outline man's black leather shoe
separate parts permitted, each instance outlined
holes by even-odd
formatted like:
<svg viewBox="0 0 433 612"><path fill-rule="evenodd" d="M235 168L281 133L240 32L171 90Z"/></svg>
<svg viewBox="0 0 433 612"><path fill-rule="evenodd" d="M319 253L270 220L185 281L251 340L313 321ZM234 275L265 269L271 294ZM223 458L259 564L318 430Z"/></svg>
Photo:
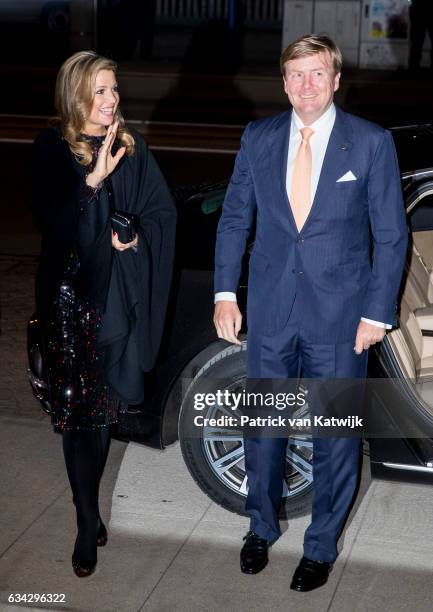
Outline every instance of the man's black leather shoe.
<svg viewBox="0 0 433 612"><path fill-rule="evenodd" d="M241 571L246 574L257 574L268 564L268 550L269 544L267 540L260 537L252 531L248 531L247 535L243 538L245 542L240 554L240 563Z"/></svg>
<svg viewBox="0 0 433 612"><path fill-rule="evenodd" d="M329 574L332 568L332 563L317 561L303 557L294 573L290 587L293 590L301 592L305 592L313 590L323 585L327 582Z"/></svg>

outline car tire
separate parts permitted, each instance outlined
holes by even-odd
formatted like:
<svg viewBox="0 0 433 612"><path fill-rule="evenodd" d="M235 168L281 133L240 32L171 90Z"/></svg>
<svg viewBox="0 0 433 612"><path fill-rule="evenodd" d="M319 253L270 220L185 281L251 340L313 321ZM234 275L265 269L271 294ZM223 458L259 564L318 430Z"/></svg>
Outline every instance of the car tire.
<svg viewBox="0 0 433 612"><path fill-rule="evenodd" d="M245 388L246 372L246 342L242 342L242 346L231 345L221 351L204 365L191 381L183 381L187 388L181 406L179 418L179 440L184 461L190 473L202 491L218 504L230 511L242 515L246 515L245 506L247 491L247 483L243 458L243 443L241 433L232 441L218 439L218 433L202 427L193 427L194 418L198 413L194 403L194 396L198 393L214 393L223 386L236 393ZM286 475L280 514L281 518L292 518L310 513L313 488L312 469L312 440L308 437L304 440L289 438ZM204 416L212 416L219 407L206 407L200 413ZM303 471L304 475L294 470L294 462ZM221 472L233 460L234 465Z"/></svg>

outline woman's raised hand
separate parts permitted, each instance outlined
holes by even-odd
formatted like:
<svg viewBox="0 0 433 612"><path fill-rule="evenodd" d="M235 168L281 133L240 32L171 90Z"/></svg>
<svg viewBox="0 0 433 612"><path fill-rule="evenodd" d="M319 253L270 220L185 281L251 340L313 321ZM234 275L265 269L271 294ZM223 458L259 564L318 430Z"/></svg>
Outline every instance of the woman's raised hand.
<svg viewBox="0 0 433 612"><path fill-rule="evenodd" d="M119 122L116 121L108 127L106 135L102 145L99 151L97 161L93 170L86 178L86 182L90 187L95 187L105 179L110 174L111 174L126 151L126 147L121 147L113 157L111 150L116 137Z"/></svg>

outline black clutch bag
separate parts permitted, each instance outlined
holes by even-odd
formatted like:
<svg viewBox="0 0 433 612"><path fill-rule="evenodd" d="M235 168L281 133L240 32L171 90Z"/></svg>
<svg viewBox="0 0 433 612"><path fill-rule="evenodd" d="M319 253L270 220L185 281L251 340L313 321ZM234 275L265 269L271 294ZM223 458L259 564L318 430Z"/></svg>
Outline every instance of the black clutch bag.
<svg viewBox="0 0 433 612"><path fill-rule="evenodd" d="M135 239L137 231L137 217L134 215L126 212L118 211L114 211L111 215L111 222L112 230L117 233L118 240L123 243L129 243Z"/></svg>

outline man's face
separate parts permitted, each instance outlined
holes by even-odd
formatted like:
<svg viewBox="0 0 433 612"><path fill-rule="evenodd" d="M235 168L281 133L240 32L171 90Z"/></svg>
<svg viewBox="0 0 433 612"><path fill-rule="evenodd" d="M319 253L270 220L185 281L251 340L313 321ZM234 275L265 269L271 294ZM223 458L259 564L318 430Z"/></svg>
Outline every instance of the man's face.
<svg viewBox="0 0 433 612"><path fill-rule="evenodd" d="M313 55L290 60L284 64L285 72L283 79L285 91L294 109L305 125L309 125L315 121L325 112L332 102L334 93L339 88L340 73L334 74L330 55L326 50Z"/></svg>

